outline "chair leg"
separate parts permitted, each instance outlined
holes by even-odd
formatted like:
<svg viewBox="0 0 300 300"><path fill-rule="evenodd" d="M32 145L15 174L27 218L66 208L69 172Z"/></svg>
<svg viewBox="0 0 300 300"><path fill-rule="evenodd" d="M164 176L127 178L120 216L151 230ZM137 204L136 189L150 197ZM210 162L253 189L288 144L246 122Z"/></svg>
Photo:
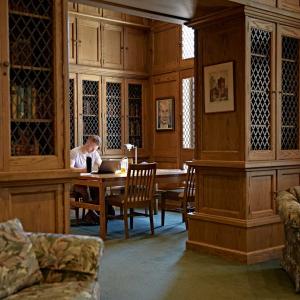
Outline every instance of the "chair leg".
<svg viewBox="0 0 300 300"><path fill-rule="evenodd" d="M133 219L134 209L132 208L130 208L130 229L133 229Z"/></svg>
<svg viewBox="0 0 300 300"><path fill-rule="evenodd" d="M126 239L129 238L128 229L128 215L127 208L123 208L124 212L124 221L125 237Z"/></svg>
<svg viewBox="0 0 300 300"><path fill-rule="evenodd" d="M149 209L150 225L151 230L151 234L154 235L154 226L153 215L153 211L151 203L150 202Z"/></svg>
<svg viewBox="0 0 300 300"><path fill-rule="evenodd" d="M77 224L79 221L79 208L75 208L75 212L76 220Z"/></svg>
<svg viewBox="0 0 300 300"><path fill-rule="evenodd" d="M164 226L165 220L165 200L164 195L162 195L161 200L161 226Z"/></svg>
<svg viewBox="0 0 300 300"><path fill-rule="evenodd" d="M84 219L85 215L85 209L83 207L82 212L82 219Z"/></svg>

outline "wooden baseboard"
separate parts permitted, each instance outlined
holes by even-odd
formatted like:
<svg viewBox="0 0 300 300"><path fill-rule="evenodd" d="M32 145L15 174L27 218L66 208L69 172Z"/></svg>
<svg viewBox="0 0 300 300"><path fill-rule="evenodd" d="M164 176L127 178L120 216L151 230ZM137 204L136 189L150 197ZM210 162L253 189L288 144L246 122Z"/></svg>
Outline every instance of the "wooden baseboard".
<svg viewBox="0 0 300 300"><path fill-rule="evenodd" d="M187 240L186 244L186 248L192 250L197 251L201 251L212 254L221 256L225 258L225 259L236 260L246 264L253 264L273 259L281 258L282 254L283 245L251 252L247 252L239 251L232 249L224 248L204 243Z"/></svg>

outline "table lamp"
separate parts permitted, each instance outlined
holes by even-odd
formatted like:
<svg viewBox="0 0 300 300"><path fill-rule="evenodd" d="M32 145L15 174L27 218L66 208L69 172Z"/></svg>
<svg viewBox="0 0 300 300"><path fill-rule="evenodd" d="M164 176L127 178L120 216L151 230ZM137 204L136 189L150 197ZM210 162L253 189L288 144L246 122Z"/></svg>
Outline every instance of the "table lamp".
<svg viewBox="0 0 300 300"><path fill-rule="evenodd" d="M132 144L124 144L124 145L128 151L131 151L133 148L135 151L135 164L137 164L137 146L136 146Z"/></svg>

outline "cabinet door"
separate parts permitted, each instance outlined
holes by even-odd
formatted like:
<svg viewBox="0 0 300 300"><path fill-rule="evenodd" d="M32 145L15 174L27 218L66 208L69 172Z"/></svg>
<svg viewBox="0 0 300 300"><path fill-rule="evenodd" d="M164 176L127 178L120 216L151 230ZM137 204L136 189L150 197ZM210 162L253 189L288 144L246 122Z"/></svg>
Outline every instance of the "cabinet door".
<svg viewBox="0 0 300 300"><path fill-rule="evenodd" d="M113 20L124 20L124 14L119 12L114 11L106 9L103 9L102 12L102 16L105 18Z"/></svg>
<svg viewBox="0 0 300 300"><path fill-rule="evenodd" d="M138 155L143 154L145 146L144 135L145 128L144 115L146 100L145 102L146 82L139 80L125 80L125 117L126 115L125 122L126 120L125 129L125 142L133 145L139 148Z"/></svg>
<svg viewBox="0 0 300 300"><path fill-rule="evenodd" d="M103 153L106 155L122 154L124 151L124 100L123 83L122 79L110 78L103 78L103 102L103 132L104 146Z"/></svg>
<svg viewBox="0 0 300 300"><path fill-rule="evenodd" d="M123 69L123 27L115 25L107 24L102 24L102 66L106 68Z"/></svg>
<svg viewBox="0 0 300 300"><path fill-rule="evenodd" d="M78 62L79 64L95 66L100 66L100 24L98 21L82 18L77 18L77 26L78 48L77 47L78 55Z"/></svg>
<svg viewBox="0 0 300 300"><path fill-rule="evenodd" d="M89 14L87 15L92 15L101 16L102 12L101 8L100 8L93 6L81 4L78 4L78 10L80 13Z"/></svg>
<svg viewBox="0 0 300 300"><path fill-rule="evenodd" d="M68 40L69 58L69 63L76 63L77 49L77 44L76 19L74 16L70 16L69 14L68 19Z"/></svg>
<svg viewBox="0 0 300 300"><path fill-rule="evenodd" d="M78 77L78 143L81 144L85 143L87 139L90 135L100 135L101 114L100 109L100 77L91 75L81 75L81 73Z"/></svg>
<svg viewBox="0 0 300 300"><path fill-rule="evenodd" d="M125 65L124 63L125 70L135 71L146 72L147 66L147 42L148 40L146 31L128 27L126 27L125 30Z"/></svg>
<svg viewBox="0 0 300 300"><path fill-rule="evenodd" d="M54 23L55 20L63 20L64 13L64 1L46 0L41 7L34 5L33 1L22 2L8 1L10 6L9 15L9 41L6 45L10 45L10 81L9 85L10 91L10 127L10 171L17 171L23 168L33 170L62 168L64 166L65 136L66 127L64 122L66 104L62 102L65 94L65 83L64 78L65 68L63 51L67 46L67 41L62 37L63 26L61 22Z"/></svg>
<svg viewBox="0 0 300 300"><path fill-rule="evenodd" d="M77 146L79 145L78 142L78 115L77 94L77 78L76 74L70 72L69 77L69 107L70 125L70 129L69 127L70 133L70 149L72 149Z"/></svg>
<svg viewBox="0 0 300 300"><path fill-rule="evenodd" d="M247 133L247 140L249 141L248 152L249 159L258 160L271 160L275 159L275 74L275 24L256 20L250 19L248 25L248 39L246 39L246 54L247 58L246 67L247 77L251 80L246 84L247 96L246 102L247 108L247 119L246 123Z"/></svg>
<svg viewBox="0 0 300 300"><path fill-rule="evenodd" d="M277 111L278 125L278 140L277 138L278 159L293 159L300 158L299 137L299 94L300 90L299 85L300 33L299 29L292 28L278 25L278 35L277 39L278 43L277 49L278 49L277 55L278 71L277 83L278 91Z"/></svg>
<svg viewBox="0 0 300 300"><path fill-rule="evenodd" d="M284 9L290 10L293 11L300 12L300 4L299 0L278 0L278 7Z"/></svg>

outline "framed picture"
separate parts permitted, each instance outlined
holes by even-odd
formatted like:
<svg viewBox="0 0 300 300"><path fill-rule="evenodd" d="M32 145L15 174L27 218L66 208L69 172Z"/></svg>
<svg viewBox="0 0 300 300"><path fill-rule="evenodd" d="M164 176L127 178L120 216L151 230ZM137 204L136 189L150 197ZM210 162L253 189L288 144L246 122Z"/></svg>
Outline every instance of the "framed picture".
<svg viewBox="0 0 300 300"><path fill-rule="evenodd" d="M168 98L162 98L156 99L156 129L157 131L170 130L174 130L174 98L170 97Z"/></svg>
<svg viewBox="0 0 300 300"><path fill-rule="evenodd" d="M205 113L226 112L230 111L234 111L234 97L233 74L233 62L228 62L226 63L218 64L204 67L204 85L205 107Z"/></svg>

